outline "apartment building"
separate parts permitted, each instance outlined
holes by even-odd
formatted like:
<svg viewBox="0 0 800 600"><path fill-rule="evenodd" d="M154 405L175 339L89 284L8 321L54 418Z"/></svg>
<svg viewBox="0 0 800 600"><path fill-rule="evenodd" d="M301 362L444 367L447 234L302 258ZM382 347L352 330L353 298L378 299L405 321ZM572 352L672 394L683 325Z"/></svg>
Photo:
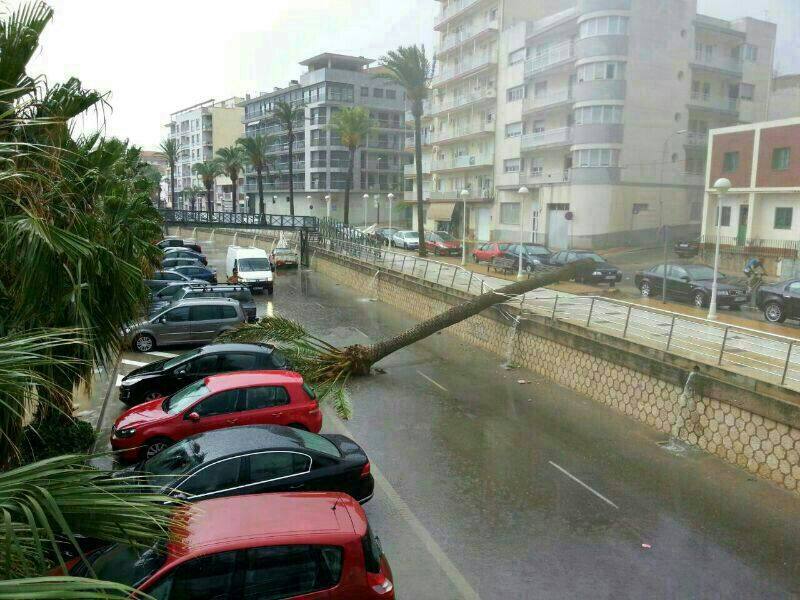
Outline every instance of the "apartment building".
<svg viewBox="0 0 800 600"><path fill-rule="evenodd" d="M379 77L380 68L370 66L375 61L362 57L325 53L299 63L307 70L289 85L245 100L243 122L247 136L276 135L268 155L272 162L270 176L264 175L263 187L269 212L286 215L289 211L288 199L289 177L288 131L272 119L272 113L277 103L281 101L304 106L304 117L293 126L293 168L295 203L295 214L326 216L326 196L330 196L331 217L343 218L343 198L350 158L338 135L330 126L332 114L345 107L362 106L368 109L374 123L374 129L363 146L356 154L353 166L353 180L350 201L350 219L352 223L374 222L388 219L388 192L395 192L399 200L391 205L397 217L403 217L400 199L404 165L408 159L403 149L405 128L404 117L405 97L403 89ZM257 174L249 167L245 174L244 192L252 199L258 196ZM365 203L364 193L371 195Z"/></svg>
<svg viewBox="0 0 800 600"><path fill-rule="evenodd" d="M460 190L467 189L467 226L476 239L528 239L547 243L551 248L615 246L650 241L661 225L669 225L675 236L698 231L701 222L708 131L713 128L766 119L770 88L776 25L748 18L731 22L696 14L696 0L552 0L533 3L522 0L444 0L434 26L440 35L436 52L437 64L425 126L425 158L428 210L425 226L440 228L460 221ZM406 198L411 200L416 183L411 166L407 171ZM529 193L518 194L523 185Z"/></svg>
<svg viewBox="0 0 800 600"><path fill-rule="evenodd" d="M772 89L769 104L769 120L777 120L795 117L800 117L800 73L780 76L774 78L772 84Z"/></svg>
<svg viewBox="0 0 800 600"><path fill-rule="evenodd" d="M192 168L195 163L206 162L214 159L216 152L221 148L233 145L243 136L244 130L242 122L243 110L239 105L243 99L238 97L232 97L222 101L208 100L172 113L168 125L168 137L177 141L179 146L179 156L176 166L175 181L176 200L181 208L189 208L187 192L193 188L203 189L202 183L194 174ZM216 211L232 211L232 183L229 177L223 175L217 178L214 193ZM197 208L207 209L204 193L197 196Z"/></svg>

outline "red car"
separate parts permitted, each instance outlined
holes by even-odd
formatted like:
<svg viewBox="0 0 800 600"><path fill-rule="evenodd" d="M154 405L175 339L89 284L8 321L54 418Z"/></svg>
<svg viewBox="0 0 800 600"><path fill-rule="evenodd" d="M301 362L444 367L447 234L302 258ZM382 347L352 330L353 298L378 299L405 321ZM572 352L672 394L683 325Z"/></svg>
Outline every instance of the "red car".
<svg viewBox="0 0 800 600"><path fill-rule="evenodd" d="M462 252L462 247L461 242L445 231L425 232L425 243L426 249L436 255L453 256L460 256Z"/></svg>
<svg viewBox="0 0 800 600"><path fill-rule="evenodd" d="M305 384L301 375L288 371L241 371L207 377L191 384L167 398L160 398L133 407L122 414L112 428L111 445L123 461L135 461L151 457L173 443L201 432L233 426L267 424L286 425L318 433L322 425L322 415L314 392Z"/></svg>
<svg viewBox="0 0 800 600"><path fill-rule="evenodd" d="M277 598L289 600L366 600L394 598L393 575L377 539L372 533L364 511L353 498L338 492L298 492L238 496L202 501L178 510L173 520L171 541L163 548L139 549L123 544L98 549L88 554L87 559L97 576L105 580L132 586L160 600L209 600L225 598ZM70 576L91 576L86 563L76 559L67 565Z"/></svg>
<svg viewBox="0 0 800 600"><path fill-rule="evenodd" d="M473 258L476 263L482 262L491 262L494 257L503 255L510 245L510 243L496 242L488 242L490 243L485 243L473 251Z"/></svg>

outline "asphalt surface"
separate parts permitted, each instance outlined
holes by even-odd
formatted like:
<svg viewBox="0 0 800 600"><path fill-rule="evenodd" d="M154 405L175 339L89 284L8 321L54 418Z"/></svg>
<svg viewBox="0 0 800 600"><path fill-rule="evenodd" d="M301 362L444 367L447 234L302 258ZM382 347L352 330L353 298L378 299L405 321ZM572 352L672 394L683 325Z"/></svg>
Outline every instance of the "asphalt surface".
<svg viewBox="0 0 800 600"><path fill-rule="evenodd" d="M386 372L351 381L350 389L356 415L345 424L327 412L323 431L349 434L369 452L377 482L376 497L364 507L394 569L398 599L671 598L785 598L800 595L800 502L795 496L697 450L669 451L659 444L667 438L581 396L523 370L504 371L501 357L477 351L444 332L396 353L379 364ZM274 297L256 296L260 315L278 313L300 321L313 332L335 344L368 343L400 332L414 322L390 306L369 300L369 290L354 291L307 271L280 272ZM84 411L99 424L101 449L122 406L116 399L116 373L98 374L99 381ZM119 374L161 357L130 352L122 356ZM213 264L222 269L223 253L204 244ZM164 348L156 351L172 354L182 350Z"/></svg>

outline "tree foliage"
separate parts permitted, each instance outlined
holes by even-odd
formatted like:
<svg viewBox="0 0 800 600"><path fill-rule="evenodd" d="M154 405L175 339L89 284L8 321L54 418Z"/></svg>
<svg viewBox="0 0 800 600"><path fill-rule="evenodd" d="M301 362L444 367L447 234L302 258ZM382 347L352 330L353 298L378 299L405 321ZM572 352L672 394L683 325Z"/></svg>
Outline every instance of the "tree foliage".
<svg viewBox="0 0 800 600"><path fill-rule="evenodd" d="M352 186L354 160L357 149L366 143L367 138L373 129L373 123L368 110L363 107L347 107L336 112L331 119L331 129L339 134L342 143L349 151L348 175L345 188L344 201L344 223L349 225L349 214L350 194Z"/></svg>

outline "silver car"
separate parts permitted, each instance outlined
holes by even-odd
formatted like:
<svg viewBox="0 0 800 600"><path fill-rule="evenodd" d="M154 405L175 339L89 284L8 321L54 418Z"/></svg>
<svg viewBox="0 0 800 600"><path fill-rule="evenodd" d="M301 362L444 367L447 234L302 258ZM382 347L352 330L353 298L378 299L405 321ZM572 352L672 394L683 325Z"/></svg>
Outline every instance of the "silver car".
<svg viewBox="0 0 800 600"><path fill-rule="evenodd" d="M236 327L247 319L238 301L228 298L192 298L179 301L153 316L126 329L125 334L133 349L142 352L148 352L159 346L198 344L206 344L211 342L220 334Z"/></svg>

